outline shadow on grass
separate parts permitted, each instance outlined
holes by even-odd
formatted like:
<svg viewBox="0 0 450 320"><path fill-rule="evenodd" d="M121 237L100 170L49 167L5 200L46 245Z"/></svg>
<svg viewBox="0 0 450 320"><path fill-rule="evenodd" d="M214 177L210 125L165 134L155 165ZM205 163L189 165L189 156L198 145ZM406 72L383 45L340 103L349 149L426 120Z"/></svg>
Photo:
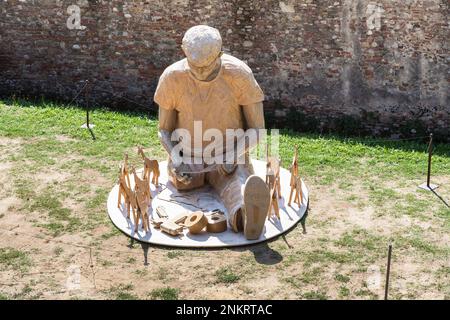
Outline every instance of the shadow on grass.
<svg viewBox="0 0 450 320"><path fill-rule="evenodd" d="M254 246L250 246L249 245L248 250L252 252L257 263L267 265L274 265L279 263L283 260L283 256L277 251L273 249L268 246L267 242L262 243Z"/></svg>
<svg viewBox="0 0 450 320"><path fill-rule="evenodd" d="M151 246L149 243L143 242L136 240L133 238L129 238L129 243L128 248L132 249L133 248L135 243L139 244L141 247L143 255L144 261L143 265L146 266L150 265L149 264L148 259L148 253ZM126 235L125 232L124 234Z"/></svg>
<svg viewBox="0 0 450 320"><path fill-rule="evenodd" d="M450 206L446 201L446 200L441 197L435 190L431 190L431 191L436 197L440 199L447 208L450 208Z"/></svg>
<svg viewBox="0 0 450 320"><path fill-rule="evenodd" d="M6 104L23 107L25 108L30 107L44 108L53 107L63 109L75 109L86 110L86 106L81 103L79 103L60 100L51 100L39 98L24 98L4 97L0 97L0 101ZM115 107L109 107L101 106L97 104L89 105L89 111L113 112L132 117L147 117L150 119L157 119L157 107L153 103L149 104L148 111L141 107L131 110L125 110L125 106L130 109L130 103L128 104L120 104Z"/></svg>
<svg viewBox="0 0 450 320"><path fill-rule="evenodd" d="M368 136L364 137L356 137L358 136L351 137L336 135L334 134L320 135L316 133L300 133L290 129L280 129L280 134L294 137L319 140L320 139L326 140L330 142L334 141L348 145L362 145L368 147L379 147L389 149L394 149L411 152L427 153L429 137L408 138L408 140L401 139L397 140L391 139L386 139ZM450 157L450 143L441 142L437 142L437 144L433 138L433 146L434 144L433 155L445 157Z"/></svg>
<svg viewBox="0 0 450 320"><path fill-rule="evenodd" d="M174 251L181 252L183 256L185 252L191 252L200 250L206 252L223 251L230 250L240 252L251 251L256 262L260 264L269 265L279 264L283 260L283 256L277 251L269 247L268 244L278 239L276 236L275 238L256 244L245 245L236 247L226 247L212 248L204 247L198 248L194 247L190 248L180 247L170 247L158 244L151 244L137 240L133 238L129 238L129 243L127 247L131 249L136 244L141 245L144 260L144 264L146 267L149 263L148 258L148 252L151 247L160 249L169 253ZM152 262L150 258L150 263Z"/></svg>

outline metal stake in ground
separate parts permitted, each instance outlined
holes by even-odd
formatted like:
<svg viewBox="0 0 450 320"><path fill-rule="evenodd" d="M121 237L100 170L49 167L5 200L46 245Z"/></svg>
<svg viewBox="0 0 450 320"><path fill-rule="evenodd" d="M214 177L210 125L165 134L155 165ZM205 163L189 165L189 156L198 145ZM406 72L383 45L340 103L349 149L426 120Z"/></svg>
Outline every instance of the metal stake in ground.
<svg viewBox="0 0 450 320"><path fill-rule="evenodd" d="M95 125L94 124L90 124L89 111L89 91L90 87L89 80L86 80L85 98L86 108L86 123L81 126L81 128L86 129L90 129L95 127Z"/></svg>
<svg viewBox="0 0 450 320"><path fill-rule="evenodd" d="M419 184L419 188L430 191L432 191L437 188L438 188L438 185L430 184L431 172L432 153L433 151L433 135L434 134L430 133L430 138L428 148L428 165L427 178L427 182L420 185Z"/></svg>
<svg viewBox="0 0 450 320"><path fill-rule="evenodd" d="M385 292L384 300L387 300L388 298L389 281L390 275L391 256L392 252L392 244L389 244L388 254L388 258L386 275Z"/></svg>

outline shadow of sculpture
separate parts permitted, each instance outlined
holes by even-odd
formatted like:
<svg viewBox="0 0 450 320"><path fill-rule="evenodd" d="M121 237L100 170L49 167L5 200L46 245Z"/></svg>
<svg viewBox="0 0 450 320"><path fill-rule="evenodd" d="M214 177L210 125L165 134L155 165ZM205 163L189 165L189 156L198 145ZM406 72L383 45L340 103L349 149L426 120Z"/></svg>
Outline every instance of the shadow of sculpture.
<svg viewBox="0 0 450 320"><path fill-rule="evenodd" d="M150 244L144 242L140 242L141 247L143 251L144 261L144 265L147 266L148 264L148 252L150 248Z"/></svg>
<svg viewBox="0 0 450 320"><path fill-rule="evenodd" d="M131 249L134 249L134 244L137 242L141 247L143 252L144 262L144 266L145 266L149 265L148 260L148 253L150 248L150 244L148 243L136 240L134 238L130 238L130 243L126 246Z"/></svg>
<svg viewBox="0 0 450 320"><path fill-rule="evenodd" d="M269 265L274 265L279 263L283 260L283 256L277 251L269 247L267 242L263 242L263 243L250 247L249 249L253 254L256 262L260 264Z"/></svg>
<svg viewBox="0 0 450 320"><path fill-rule="evenodd" d="M270 241L263 242L256 244L244 246L228 248L222 248L219 250L232 250L237 252L241 252L250 251L253 255L256 262L260 264L269 265L274 265L279 263L283 260L283 256L277 251L269 247L268 243L272 242L272 240L268 240Z"/></svg>

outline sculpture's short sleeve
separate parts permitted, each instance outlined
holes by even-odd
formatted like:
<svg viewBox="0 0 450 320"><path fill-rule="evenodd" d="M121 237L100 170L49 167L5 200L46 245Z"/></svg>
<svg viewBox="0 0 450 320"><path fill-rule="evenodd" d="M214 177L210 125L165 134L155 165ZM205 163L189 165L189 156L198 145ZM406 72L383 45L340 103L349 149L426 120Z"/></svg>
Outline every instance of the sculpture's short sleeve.
<svg viewBox="0 0 450 320"><path fill-rule="evenodd" d="M154 101L162 108L169 110L175 109L176 105L175 97L176 93L174 80L170 73L165 71L161 76L158 83L155 93L154 97Z"/></svg>
<svg viewBox="0 0 450 320"><path fill-rule="evenodd" d="M264 100L264 94L262 90L256 80L251 70L247 67L248 69L243 72L239 72L238 81L239 90L239 94L238 101L239 105L248 105L260 102Z"/></svg>

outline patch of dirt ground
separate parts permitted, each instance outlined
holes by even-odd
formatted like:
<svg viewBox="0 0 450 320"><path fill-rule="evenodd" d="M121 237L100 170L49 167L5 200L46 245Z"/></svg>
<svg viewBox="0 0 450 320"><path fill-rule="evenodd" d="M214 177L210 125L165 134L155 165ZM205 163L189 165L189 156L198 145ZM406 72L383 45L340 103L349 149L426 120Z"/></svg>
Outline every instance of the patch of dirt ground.
<svg viewBox="0 0 450 320"><path fill-rule="evenodd" d="M134 243L115 229L108 220L92 229L78 228L53 237L41 224L46 221L46 214L31 210L26 200L19 198L10 182L15 178L11 173L17 164L4 161L8 156L19 152L25 140L0 137L0 241L2 250L16 250L22 253L0 264L0 293L10 298L40 299L103 298L155 298L155 289L175 288L180 298L232 299L367 298L382 298L385 264L385 249L392 235L406 232L414 226L427 232L429 237L437 241L436 246L447 247L449 239L441 236L442 229L433 232L432 224L441 221L436 219L425 222L409 215L388 216L377 213L376 206L370 203L368 191L355 179L351 188L341 189L337 186L321 185L309 185L311 197L306 235L299 225L286 235L268 243L231 250L192 250L170 249ZM448 280L448 268L431 248L429 254L407 254L416 251L407 249L394 255L391 281L393 298L443 299L446 294L436 289ZM95 189L112 188L111 180L92 168L75 172L59 170L56 166L48 166L37 174L25 177L39 184L37 192L55 184L59 186L66 198L60 200L72 215L86 219L97 214L106 214L106 198L96 207L89 207L85 204L96 196ZM84 183L90 183L88 190L80 189L79 194L85 192L85 202L75 201L69 182L75 174ZM362 230L382 242L361 240L345 237L356 230ZM442 186L449 185L450 177L437 177ZM229 273L229 278L222 278L218 275L224 267ZM411 193L411 189L396 189L401 194ZM57 139L63 143L72 141L62 136ZM443 187L442 195L448 198L449 192ZM356 193L358 197L356 201L347 200ZM372 250L379 252L371 259ZM116 170L116 164L111 164L112 170ZM362 248L370 248L361 252Z"/></svg>

